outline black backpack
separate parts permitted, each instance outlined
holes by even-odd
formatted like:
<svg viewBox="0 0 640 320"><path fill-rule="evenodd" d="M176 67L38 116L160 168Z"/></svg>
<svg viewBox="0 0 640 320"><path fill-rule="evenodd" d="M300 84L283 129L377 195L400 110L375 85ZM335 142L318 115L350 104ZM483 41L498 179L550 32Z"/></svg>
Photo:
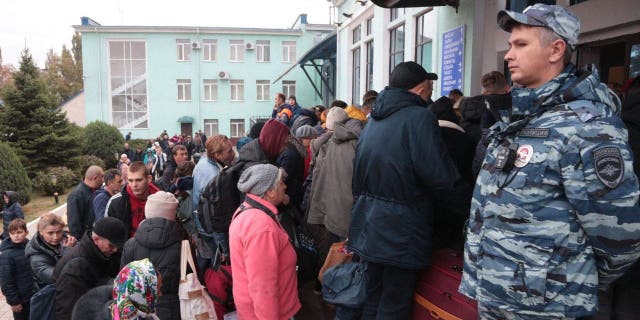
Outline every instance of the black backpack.
<svg viewBox="0 0 640 320"><path fill-rule="evenodd" d="M229 228L231 221L233 215L244 199L244 195L237 189L237 184L246 163L240 162L225 168L211 180L200 196L196 217L200 228L199 232L204 236L211 237L213 232L224 233L228 233Z"/></svg>

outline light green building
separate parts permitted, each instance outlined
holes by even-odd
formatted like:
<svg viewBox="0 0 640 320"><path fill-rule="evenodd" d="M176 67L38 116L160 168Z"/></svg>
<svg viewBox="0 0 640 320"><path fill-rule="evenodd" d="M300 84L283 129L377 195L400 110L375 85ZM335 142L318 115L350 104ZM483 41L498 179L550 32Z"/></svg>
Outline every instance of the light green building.
<svg viewBox="0 0 640 320"><path fill-rule="evenodd" d="M292 68L302 55L336 29L332 26L308 24L306 14L301 14L289 29L201 27L117 26L103 26L86 17L74 29L82 34L82 42L86 122L99 120L116 125L123 133L132 132L134 138L155 138L165 129L170 134L190 134L201 129L209 136L220 133L234 138L244 136L253 122L270 117L275 95L280 91L287 96L295 95L300 106L307 107L322 103L322 97L314 90L313 82L321 80L317 74L307 74L300 68ZM278 77L288 70L284 76Z"/></svg>

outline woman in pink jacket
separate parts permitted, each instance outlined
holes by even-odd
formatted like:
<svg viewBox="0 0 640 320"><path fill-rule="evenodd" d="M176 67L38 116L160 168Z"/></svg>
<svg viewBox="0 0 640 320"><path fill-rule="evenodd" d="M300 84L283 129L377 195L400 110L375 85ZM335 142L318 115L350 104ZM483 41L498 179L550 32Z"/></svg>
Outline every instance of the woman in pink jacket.
<svg viewBox="0 0 640 320"><path fill-rule="evenodd" d="M229 235L233 285L233 296L239 319L271 319L276 320L292 318L301 307L298 297L296 269L296 254L287 234L277 220L277 205L286 201L285 187L282 171L270 164L258 164L250 167L243 172L238 183L238 189L246 195L246 199L235 214L230 226Z"/></svg>

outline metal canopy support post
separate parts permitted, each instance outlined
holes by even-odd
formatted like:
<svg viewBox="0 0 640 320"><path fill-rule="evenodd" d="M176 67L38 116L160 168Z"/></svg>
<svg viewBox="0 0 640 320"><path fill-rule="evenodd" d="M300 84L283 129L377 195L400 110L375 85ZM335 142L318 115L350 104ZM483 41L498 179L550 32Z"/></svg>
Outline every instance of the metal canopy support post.
<svg viewBox="0 0 640 320"><path fill-rule="evenodd" d="M318 97L322 98L321 92L318 89L316 85L312 79L311 78L304 66L303 64L301 67L309 81L312 85L314 89L314 90L318 96Z"/></svg>
<svg viewBox="0 0 640 320"><path fill-rule="evenodd" d="M323 77L321 68L314 62L316 61L311 60L311 62L315 68L316 72L319 74L322 81L326 86L329 92L334 96L335 96L335 94L328 82L326 78L325 80L325 77Z"/></svg>

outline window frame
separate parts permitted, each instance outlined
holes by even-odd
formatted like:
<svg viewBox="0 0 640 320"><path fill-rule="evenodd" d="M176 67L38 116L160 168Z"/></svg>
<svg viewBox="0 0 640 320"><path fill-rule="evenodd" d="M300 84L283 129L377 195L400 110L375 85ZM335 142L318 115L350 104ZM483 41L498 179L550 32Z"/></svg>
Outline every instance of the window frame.
<svg viewBox="0 0 640 320"><path fill-rule="evenodd" d="M230 119L230 138L240 138L244 136L245 134L245 119Z"/></svg>
<svg viewBox="0 0 640 320"><path fill-rule="evenodd" d="M256 43L256 62L261 63L266 63L271 62L270 57L270 41L268 40L257 40ZM266 54L266 60L265 57L265 52Z"/></svg>
<svg viewBox="0 0 640 320"><path fill-rule="evenodd" d="M283 47L282 56L282 62L285 63L292 63L296 62L296 55L297 45L296 41L288 40L283 40L282 43L282 49Z"/></svg>
<svg viewBox="0 0 640 320"><path fill-rule="evenodd" d="M216 62L217 60L217 51L218 53L217 39L204 39L202 42L202 61L211 62ZM209 56L208 60L207 56ZM213 55L213 57L210 56Z"/></svg>
<svg viewBox="0 0 640 320"><path fill-rule="evenodd" d="M271 100L270 93L270 81L268 80L256 80L256 101L267 101Z"/></svg>
<svg viewBox="0 0 640 320"><path fill-rule="evenodd" d="M245 41L243 40L229 40L229 45L230 51L229 62L235 63L239 63L244 62L245 45Z"/></svg>
<svg viewBox="0 0 640 320"><path fill-rule="evenodd" d="M230 101L235 102L242 102L245 100L244 85L244 80L242 79L231 79L233 80L229 80L230 92ZM242 97L238 97L239 93L237 92L240 91Z"/></svg>
<svg viewBox="0 0 640 320"><path fill-rule="evenodd" d="M178 79L176 80L177 90L177 101L182 102L187 102L192 101L191 86L191 79ZM182 99L181 95L183 95Z"/></svg>
<svg viewBox="0 0 640 320"><path fill-rule="evenodd" d="M404 61L405 55L405 50L404 46L406 42L405 36L406 36L405 26L404 22L395 26L389 30L390 35L389 50L389 75L395 66ZM398 45L398 30L402 29L402 38L401 46ZM395 51L396 47L400 47L400 50ZM401 59L397 60L397 56L401 56Z"/></svg>
<svg viewBox="0 0 640 320"><path fill-rule="evenodd" d="M177 59L177 61L191 61L191 56L192 50L191 43L192 43L190 39L176 39Z"/></svg>
<svg viewBox="0 0 640 320"><path fill-rule="evenodd" d="M296 89L296 81L294 80L283 80L282 83L283 89L282 91L286 98L292 95L296 96L295 95Z"/></svg>
<svg viewBox="0 0 640 320"><path fill-rule="evenodd" d="M219 134L219 119L204 119L203 123L204 133L209 137ZM215 125L215 134L212 129ZM210 131L206 128L211 127Z"/></svg>
<svg viewBox="0 0 640 320"><path fill-rule="evenodd" d="M219 87L218 80L216 79L203 79L203 101L210 102L214 101L218 101L219 91ZM209 97L211 98L207 99L207 95L211 96Z"/></svg>

